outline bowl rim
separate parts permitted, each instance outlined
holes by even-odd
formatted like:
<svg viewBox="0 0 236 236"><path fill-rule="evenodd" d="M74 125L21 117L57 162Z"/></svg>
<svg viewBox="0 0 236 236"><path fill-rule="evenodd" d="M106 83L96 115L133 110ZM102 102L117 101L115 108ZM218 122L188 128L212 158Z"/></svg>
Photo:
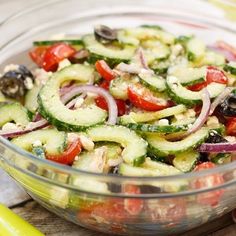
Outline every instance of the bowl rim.
<svg viewBox="0 0 236 236"><path fill-rule="evenodd" d="M37 158L32 154L16 146L6 139L0 136L0 142L12 151L19 154L24 157L35 163L35 162L50 167L50 168L65 172L69 174L84 175L91 177L103 178L116 181L114 180L144 181L156 181L175 180L191 178L197 178L215 174L236 169L236 161L216 167L211 169L203 170L199 172L192 172L175 175L151 177L147 176L123 176L111 174L97 173L90 172L76 169L70 166L64 165L45 159L41 159ZM192 14L188 14L185 15L192 18L193 22L197 22L200 24L205 24L214 28L216 27L222 29L230 31L236 34L236 29L232 29L230 25L225 23L223 24L221 19L216 20L204 17L200 18ZM19 12L10 16L10 17L1 23L0 22L0 26L5 25L10 22L25 14L28 14L38 10L40 8L47 6L56 2L63 2L63 0L53 0L44 4L39 4L38 6L27 9L24 10L23 14L19 14ZM98 10L93 11L89 10L89 14L94 14L98 12ZM157 13L156 9L149 8L148 9L152 10L152 13ZM99 11L103 11L102 15L105 15L106 13L102 7ZM87 17L87 11L80 17ZM118 9L122 9L122 7L128 7L127 6L115 7ZM135 13L135 8L131 10L131 13ZM175 12L181 13L182 12L175 9ZM4 160L8 158L0 156ZM142 5L137 8L142 9ZM115 11L113 9L112 13ZM4 47L8 45L7 43ZM146 11L142 12L147 13ZM200 191L206 191L205 190Z"/></svg>

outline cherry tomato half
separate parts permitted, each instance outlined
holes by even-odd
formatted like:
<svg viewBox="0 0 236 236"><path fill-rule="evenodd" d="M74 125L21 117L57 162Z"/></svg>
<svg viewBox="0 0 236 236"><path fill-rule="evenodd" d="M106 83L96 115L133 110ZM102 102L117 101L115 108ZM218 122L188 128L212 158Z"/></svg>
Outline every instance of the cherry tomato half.
<svg viewBox="0 0 236 236"><path fill-rule="evenodd" d="M40 47L36 47L32 49L29 53L29 55L34 62L40 67L42 68L43 66L43 62L45 53L48 48L48 46L38 46Z"/></svg>
<svg viewBox="0 0 236 236"><path fill-rule="evenodd" d="M95 65L96 69L98 72L102 77L103 78L108 81L110 81L114 79L115 78L115 74L109 66L104 60L100 60L96 62Z"/></svg>
<svg viewBox="0 0 236 236"><path fill-rule="evenodd" d="M193 182L193 184L194 188L198 189L209 188L216 186L218 186L224 183L224 180L221 174L214 174L207 176L198 178L197 180ZM211 191L204 193L202 193L198 194L197 199L198 203L203 204L214 206L217 205L224 191L221 189L217 190ZM214 163L210 162L203 162L195 167L194 171L198 171L214 168L217 166Z"/></svg>
<svg viewBox="0 0 236 236"><path fill-rule="evenodd" d="M234 118L230 118L227 122L226 127L226 131L227 135L229 135L236 136L236 117L232 117Z"/></svg>
<svg viewBox="0 0 236 236"><path fill-rule="evenodd" d="M161 110L170 106L169 102L163 99L155 97L151 91L139 84L134 84L128 87L128 97L131 103L135 106L142 109L149 111L156 111Z"/></svg>
<svg viewBox="0 0 236 236"><path fill-rule="evenodd" d="M81 151L81 144L79 140L80 139L78 139L73 142L68 144L68 148L61 154L55 155L46 155L47 159L49 160L63 164L67 164L68 165L72 164L75 158Z"/></svg>

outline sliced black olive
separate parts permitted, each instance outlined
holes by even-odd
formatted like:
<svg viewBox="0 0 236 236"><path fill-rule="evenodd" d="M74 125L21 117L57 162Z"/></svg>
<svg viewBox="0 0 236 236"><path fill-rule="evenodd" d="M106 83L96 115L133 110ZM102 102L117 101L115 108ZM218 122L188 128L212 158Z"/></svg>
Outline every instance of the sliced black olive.
<svg viewBox="0 0 236 236"><path fill-rule="evenodd" d="M215 131L211 131L213 132L210 132L210 134L206 141L206 143L224 143L228 142L226 139L216 132Z"/></svg>
<svg viewBox="0 0 236 236"><path fill-rule="evenodd" d="M233 93L229 95L217 108L219 112L225 116L236 116L236 94Z"/></svg>
<svg viewBox="0 0 236 236"><path fill-rule="evenodd" d="M104 25L99 25L94 28L94 33L95 37L99 42L104 43L108 43L117 39L117 35L116 31Z"/></svg>
<svg viewBox="0 0 236 236"><path fill-rule="evenodd" d="M6 72L0 79L0 89L3 94L8 97L13 98L19 98L25 95L27 88L26 84L30 79L32 83L34 79L34 78L32 74L25 66L21 65L19 65L17 69Z"/></svg>

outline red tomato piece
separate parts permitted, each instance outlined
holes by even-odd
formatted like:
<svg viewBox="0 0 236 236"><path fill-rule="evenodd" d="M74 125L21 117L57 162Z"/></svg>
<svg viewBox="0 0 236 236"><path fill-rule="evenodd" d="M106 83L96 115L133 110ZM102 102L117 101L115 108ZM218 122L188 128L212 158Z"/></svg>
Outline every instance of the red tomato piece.
<svg viewBox="0 0 236 236"><path fill-rule="evenodd" d="M99 84L99 87L106 89L104 90L109 90L110 82L110 81L105 80L103 81Z"/></svg>
<svg viewBox="0 0 236 236"><path fill-rule="evenodd" d="M110 81L114 79L115 78L115 74L111 68L109 66L104 60L100 60L95 63L96 70L98 71L98 72L102 77L103 78L108 81Z"/></svg>
<svg viewBox="0 0 236 236"><path fill-rule="evenodd" d="M232 117L234 118L230 118L227 122L226 127L226 131L227 135L229 135L236 136L236 117Z"/></svg>
<svg viewBox="0 0 236 236"><path fill-rule="evenodd" d="M188 90L189 89L192 91L199 91L201 90L211 83L214 82L216 83L227 84L228 80L224 72L213 66L208 66L207 68L206 81L201 83L190 86L188 86Z"/></svg>
<svg viewBox="0 0 236 236"><path fill-rule="evenodd" d="M49 160L63 164L67 164L68 165L72 164L75 158L81 151L81 144L79 140L80 139L78 139L73 142L68 144L68 148L61 154L55 155L46 155L47 159Z"/></svg>
<svg viewBox="0 0 236 236"><path fill-rule="evenodd" d="M156 111L161 110L170 106L169 102L163 99L155 97L151 91L139 84L135 84L128 87L128 97L131 103L135 106L142 109L149 111Z"/></svg>
<svg viewBox="0 0 236 236"><path fill-rule="evenodd" d="M72 57L76 52L76 50L69 45L65 43L57 43L57 44L50 46L46 51L43 58L43 68L47 71L54 71L57 69L59 62L63 60L64 59Z"/></svg>
<svg viewBox="0 0 236 236"><path fill-rule="evenodd" d="M118 115L121 116L125 114L126 112L126 105L125 101L119 99L115 99L118 109ZM95 101L96 105L102 109L106 110L107 112L108 110L108 106L106 100L102 97L100 96L96 98Z"/></svg>
<svg viewBox="0 0 236 236"><path fill-rule="evenodd" d="M124 201L124 207L127 212L131 215L138 215L140 214L142 210L144 205L144 201L142 199L138 198L126 198ZM124 186L124 193L129 194L140 194L140 188L134 185L128 185L128 184Z"/></svg>
<svg viewBox="0 0 236 236"><path fill-rule="evenodd" d="M218 186L224 183L224 180L221 174L213 174L208 176L202 177L193 182L193 184L194 188L198 189L209 188L213 187ZM214 206L217 205L224 191L221 189L217 190L211 191L205 193L201 193L197 195L197 199L198 203L203 204ZM217 166L214 163L210 162L203 162L195 167L194 171L198 171L214 168Z"/></svg>
<svg viewBox="0 0 236 236"><path fill-rule="evenodd" d="M29 55L34 62L40 67L43 67L43 63L44 55L48 47L49 46L38 46L40 47L36 47L32 49L29 53Z"/></svg>

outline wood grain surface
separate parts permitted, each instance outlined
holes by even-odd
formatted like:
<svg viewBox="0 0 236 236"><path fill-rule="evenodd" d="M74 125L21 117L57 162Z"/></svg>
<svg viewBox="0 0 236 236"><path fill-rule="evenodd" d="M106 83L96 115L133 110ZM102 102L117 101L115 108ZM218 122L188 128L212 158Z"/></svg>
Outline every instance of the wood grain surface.
<svg viewBox="0 0 236 236"><path fill-rule="evenodd" d="M0 202L3 203L12 209L16 213L36 227L41 231L47 236L102 236L106 235L88 230L66 221L48 211L42 207L28 196L23 189L16 184L11 178L0 169ZM230 212L222 217L215 220L183 234L180 236L236 236L236 225L233 221Z"/></svg>

